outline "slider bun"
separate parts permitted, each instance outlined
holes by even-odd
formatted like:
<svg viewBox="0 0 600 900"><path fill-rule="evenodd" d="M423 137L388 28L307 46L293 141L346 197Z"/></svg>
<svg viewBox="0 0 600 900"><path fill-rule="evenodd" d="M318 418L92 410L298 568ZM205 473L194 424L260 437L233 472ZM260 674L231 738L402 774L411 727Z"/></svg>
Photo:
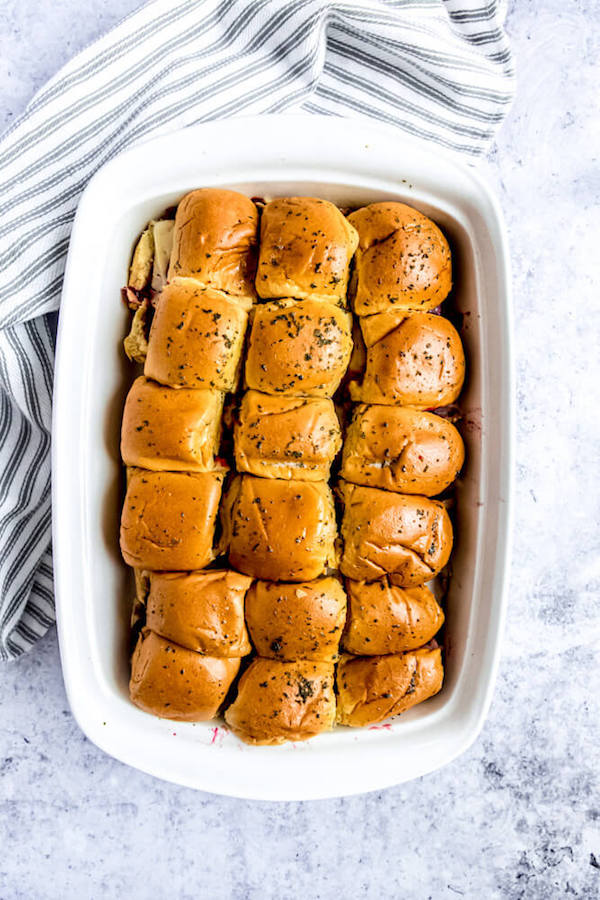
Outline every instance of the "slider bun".
<svg viewBox="0 0 600 900"><path fill-rule="evenodd" d="M329 301L345 307L350 262L358 243L358 234L335 205L325 200L307 197L277 198L266 204L262 212L260 249L256 285L258 296L266 299L288 297Z"/></svg>
<svg viewBox="0 0 600 900"><path fill-rule="evenodd" d="M121 453L124 463L129 466L137 466L151 470L188 471L207 471L215 468L214 456L218 453L223 402L223 394L217 391L181 389L177 390L157 384L140 376L134 382L127 396L123 417L121 436Z"/></svg>
<svg viewBox="0 0 600 900"><path fill-rule="evenodd" d="M230 565L246 574L261 579L279 581L308 581L317 578L336 562L335 546L336 526L333 498L329 486L322 482L284 481L244 475L234 479L223 502L223 543L228 548Z"/></svg>
<svg viewBox="0 0 600 900"><path fill-rule="evenodd" d="M292 741L303 741L333 727L335 717L334 664L306 661L286 662L255 658L240 679L236 701L225 711L225 720L233 732L246 743L258 745L274 745Z"/></svg>
<svg viewBox="0 0 600 900"><path fill-rule="evenodd" d="M338 649L346 614L346 596L340 581L332 577L326 577L315 581L289 584L260 581L255 582L249 590L246 600L246 621L254 647L259 656L282 660L307 660L333 662L338 658Z"/></svg>
<svg viewBox="0 0 600 900"><path fill-rule="evenodd" d="M236 192L217 188L206 188L190 192L179 203L176 214L169 271L169 281L178 276L194 278L205 287L218 289L246 301L244 305L249 306L255 296L254 281L256 267L257 241L259 219L257 207L250 199Z"/></svg>
<svg viewBox="0 0 600 900"><path fill-rule="evenodd" d="M391 582L402 587L419 586L434 577L448 561L452 547L453 537L450 519L442 503L420 496L405 495L351 484L342 480L338 489L345 505L341 531L344 547L340 569L344 575L358 581L373 581L389 573Z"/></svg>
<svg viewBox="0 0 600 900"><path fill-rule="evenodd" d="M371 655L395 653L420 648L434 637L444 623L444 615L433 594L427 587L403 588L390 584L388 578L372 582L358 582L347 579L345 584L348 597L348 614L342 644L345 650L355 655Z"/></svg>
<svg viewBox="0 0 600 900"><path fill-rule="evenodd" d="M190 280L180 279L167 284L159 296L156 310L150 331L144 374L158 382L176 387L202 388L228 392L236 386L247 321L247 312L221 292L202 288Z"/></svg>
<svg viewBox="0 0 600 900"><path fill-rule="evenodd" d="M348 365L352 351L351 316L339 308L313 300L296 301L288 299L257 306L254 310L245 371L247 387L271 394L282 394L293 396L331 397L339 385Z"/></svg>
<svg viewBox="0 0 600 900"><path fill-rule="evenodd" d="M354 311L357 315L364 316L389 310L426 310L435 308L446 298L452 286L451 255L447 240L437 226L427 217L405 204L394 202L380 202L361 208L350 215L349 220L359 233L359 243L355 260L355 273L352 286Z"/></svg>
<svg viewBox="0 0 600 900"><path fill-rule="evenodd" d="M399 714L440 692L443 680L443 669L440 649L423 648L399 654L367 657L342 656L337 671L337 723L348 726L361 727L372 725Z"/></svg>
<svg viewBox="0 0 600 900"><path fill-rule="evenodd" d="M160 717L182 721L205 721L214 718L239 670L240 660L205 656L171 642L145 628L141 633L132 657L131 665L130 696L133 703L146 712Z"/></svg>
<svg viewBox="0 0 600 900"><path fill-rule="evenodd" d="M238 471L247 472L264 477L313 481L328 479L331 463L341 448L342 442L340 425L331 400L272 396L249 389L244 395L234 433L235 458Z"/></svg>
<svg viewBox="0 0 600 900"><path fill-rule="evenodd" d="M349 482L405 493L431 496L441 493L454 481L464 462L464 444L458 431L451 423L434 414L405 407L359 405L355 408L353 420L347 431L343 453L341 475Z"/></svg>
<svg viewBox="0 0 600 900"><path fill-rule="evenodd" d="M153 472L135 468L128 470L128 485L122 513L120 539L122 555L127 565L152 570L190 570L202 568L214 559L213 542L215 523L225 472L189 473Z"/></svg>
<svg viewBox="0 0 600 900"><path fill-rule="evenodd" d="M384 313L360 320L367 351L366 371L361 385L350 384L352 400L373 404L412 406L419 409L434 408L454 403L460 394L465 374L464 352L459 335L451 323L441 316L424 313Z"/></svg>
<svg viewBox="0 0 600 900"><path fill-rule="evenodd" d="M151 630L184 647L200 653L222 657L242 657L251 651L244 618L244 599L251 582L251 578L229 570L190 572L149 572L149 590L146 607L146 624Z"/></svg>

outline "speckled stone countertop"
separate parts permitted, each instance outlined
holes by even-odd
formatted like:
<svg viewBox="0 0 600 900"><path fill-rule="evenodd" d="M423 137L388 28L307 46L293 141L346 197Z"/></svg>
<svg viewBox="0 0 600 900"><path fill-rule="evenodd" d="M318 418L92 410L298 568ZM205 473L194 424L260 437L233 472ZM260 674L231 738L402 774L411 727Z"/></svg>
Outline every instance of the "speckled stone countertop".
<svg viewBox="0 0 600 900"><path fill-rule="evenodd" d="M600 382L599 298L600 272L600 3L596 0L519 0L511 5L508 22L519 68L519 95L490 158L483 166L500 195L509 227L514 273L515 345L517 360L517 474L513 565L503 659L490 715L478 741L465 755L435 774L397 788L353 798L306 803L267 804L220 798L163 783L114 761L87 741L71 717L64 692L54 629L29 656L0 670L0 898L17 898L282 898L384 897L422 900L460 896L482 900L499 897L545 900L562 896L600 897L600 509L597 470L600 459L600 418L597 395ZM136 0L6 0L1 4L0 123L8 127L32 94L68 58L139 4Z"/></svg>

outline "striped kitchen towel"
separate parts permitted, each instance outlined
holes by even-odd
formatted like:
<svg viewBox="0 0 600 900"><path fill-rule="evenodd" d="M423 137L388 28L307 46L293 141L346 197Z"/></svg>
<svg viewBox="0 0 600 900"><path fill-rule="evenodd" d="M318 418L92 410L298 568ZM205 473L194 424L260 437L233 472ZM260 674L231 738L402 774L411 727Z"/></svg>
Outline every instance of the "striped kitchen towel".
<svg viewBox="0 0 600 900"><path fill-rule="evenodd" d="M13 659L32 646L54 621L51 550L50 445L53 354L52 315L58 308L71 225L80 194L97 169L122 150L153 135L219 117L301 110L330 115L374 117L474 160L486 152L510 105L514 87L511 53L503 28L503 4L492 0L152 0L68 64L35 96L21 117L0 142L0 272L0 659Z"/></svg>

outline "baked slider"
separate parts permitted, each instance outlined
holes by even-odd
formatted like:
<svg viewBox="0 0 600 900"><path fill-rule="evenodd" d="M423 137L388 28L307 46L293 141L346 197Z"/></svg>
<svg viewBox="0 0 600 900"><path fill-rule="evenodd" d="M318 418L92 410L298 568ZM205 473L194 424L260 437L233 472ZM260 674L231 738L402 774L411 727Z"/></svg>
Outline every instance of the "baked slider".
<svg viewBox="0 0 600 900"><path fill-rule="evenodd" d="M151 472L141 469L133 468L128 470L128 485L121 518L120 544L124 560L129 566L152 570L190 570L203 568L214 559L213 543L215 524L225 471L198 473Z"/></svg>
<svg viewBox="0 0 600 900"><path fill-rule="evenodd" d="M387 578L372 582L359 582L346 579L345 585L348 598L348 609L342 645L347 652L357 655L373 655L393 653L416 649L423 646L435 636L444 623L444 615L432 592L427 587L403 588L391 584Z"/></svg>
<svg viewBox="0 0 600 900"><path fill-rule="evenodd" d="M202 388L229 392L236 387L247 322L247 312L222 292L200 287L192 281L180 279L166 285L159 297L150 332L144 371L145 376L161 383L175 387Z"/></svg>
<svg viewBox="0 0 600 900"><path fill-rule="evenodd" d="M234 479L224 499L222 507L223 527L223 544L228 549L230 565L242 572L256 578L277 581L308 581L317 578L336 562L335 544L336 532L335 512L331 490L326 483L265 479L243 474Z"/></svg>
<svg viewBox="0 0 600 900"><path fill-rule="evenodd" d="M372 581L389 574L391 582L402 587L420 586L434 577L448 561L452 547L453 535L450 519L443 504L419 495L404 495L341 481L338 489L344 505L341 533L344 548L340 568L344 575L358 581Z"/></svg>
<svg viewBox="0 0 600 900"><path fill-rule="evenodd" d="M260 235L260 248L256 284L257 294L264 299L290 297L326 301L345 306L350 262L358 244L358 234L335 205L325 200L308 197L277 198L266 204L262 213Z"/></svg>
<svg viewBox="0 0 600 900"><path fill-rule="evenodd" d="M305 661L287 662L255 658L240 679L236 699L225 711L225 720L233 732L246 743L258 745L275 745L290 741L303 741L332 728L335 720L334 667L331 663Z"/></svg>
<svg viewBox="0 0 600 900"><path fill-rule="evenodd" d="M146 628L140 634L131 661L130 695L132 702L146 712L164 718L182 721L205 721L214 718L223 703L231 685L239 670L240 658L223 658L203 655L182 647L158 635Z"/></svg>
<svg viewBox="0 0 600 900"><path fill-rule="evenodd" d="M362 317L389 310L426 310L435 308L446 298L452 286L451 255L447 240L434 222L410 206L396 202L378 202L360 209L349 215L349 222L358 230L359 242L356 254L352 289L354 312Z"/></svg>
<svg viewBox="0 0 600 900"><path fill-rule="evenodd" d="M355 408L352 421L347 431L343 452L341 474L346 480L356 484L371 486L397 492L430 496L442 493L456 478L464 463L464 444L458 431L450 422L435 414L406 407L394 407L362 404Z"/></svg>
<svg viewBox="0 0 600 900"><path fill-rule="evenodd" d="M399 714L440 692L443 680L443 669L440 649L423 648L399 654L361 657L343 655L338 665L336 682L338 695L337 708L337 722L343 726L361 727L372 725Z"/></svg>
<svg viewBox="0 0 600 900"><path fill-rule="evenodd" d="M255 296L254 282L256 267L259 215L256 205L245 196L236 192L219 188L205 188L189 192L179 203L176 213L169 270L169 281L179 276L193 278L203 286L226 292L247 308L251 305Z"/></svg>
<svg viewBox="0 0 600 900"><path fill-rule="evenodd" d="M254 647L259 656L287 661L303 659L324 662L333 662L337 659L340 639L344 625L346 613L346 595L339 580L332 577L325 577L315 581L283 584L263 581L255 581L246 596L246 621Z"/></svg>
<svg viewBox="0 0 600 900"><path fill-rule="evenodd" d="M242 399L234 434L235 459L237 470L265 477L309 481L327 480L332 462L342 446L341 428L331 399L284 397L267 395L254 390L248 390Z"/></svg>
<svg viewBox="0 0 600 900"><path fill-rule="evenodd" d="M260 305L254 309L245 370L246 386L270 394L284 394L289 396L332 397L346 371L352 351L352 324L350 315L337 307L312 300L295 301L288 299Z"/></svg>
<svg viewBox="0 0 600 900"><path fill-rule="evenodd" d="M442 316L424 313L392 313L376 315L360 320L367 351L366 370L361 384L350 384L352 400L375 404L410 406L421 409L434 408L454 403L460 394L465 374L465 359L462 343L454 326Z"/></svg>
<svg viewBox="0 0 600 900"><path fill-rule="evenodd" d="M215 468L215 457L218 453L223 403L223 393L216 391L183 389L175 390L140 377L135 380L128 393L123 414L121 437L121 455L125 464L156 471L208 471Z"/></svg>
<svg viewBox="0 0 600 900"><path fill-rule="evenodd" d="M251 651L244 618L244 599L252 580L246 576L230 570L210 570L191 572L148 572L148 593L146 603L146 625L153 631L185 648L205 654L221 657L243 657Z"/></svg>

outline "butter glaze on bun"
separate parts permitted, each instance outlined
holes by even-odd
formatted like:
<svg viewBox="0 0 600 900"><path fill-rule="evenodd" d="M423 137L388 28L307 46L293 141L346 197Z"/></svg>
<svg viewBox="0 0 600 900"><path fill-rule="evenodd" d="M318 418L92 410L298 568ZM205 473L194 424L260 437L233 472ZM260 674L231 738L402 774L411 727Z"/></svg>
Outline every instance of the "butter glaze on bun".
<svg viewBox="0 0 600 900"><path fill-rule="evenodd" d="M246 362L245 374L246 386L269 394L306 397L332 397L346 372L352 351L352 324L350 315L337 307L317 301L309 300L297 301L288 299L260 305L254 309Z"/></svg>
<svg viewBox="0 0 600 900"><path fill-rule="evenodd" d="M285 662L259 658L255 658L239 680L237 698L225 713L225 720L233 732L246 743L258 745L275 745L290 741L303 741L332 728L335 720L334 667L331 663L305 661Z"/></svg>
<svg viewBox="0 0 600 900"><path fill-rule="evenodd" d="M447 240L434 222L410 206L396 202L381 202L368 205L352 213L348 220L359 232L359 244L356 252L354 282L352 286L354 312L361 316L392 310L428 310L437 307L447 296L452 286L451 255Z"/></svg>
<svg viewBox="0 0 600 900"><path fill-rule="evenodd" d="M360 320L367 353L366 369L361 385L351 383L350 390L352 400L372 404L410 406L420 409L430 409L454 403L460 394L465 374L465 359L461 340L454 326L442 316L424 313L383 313Z"/></svg>
<svg viewBox="0 0 600 900"><path fill-rule="evenodd" d="M346 596L339 579L326 577L314 581L298 583L280 583L257 581L251 586L246 599L246 619L252 642L259 656L283 660L306 659L316 661L334 662L337 658L339 645L346 614Z"/></svg>
<svg viewBox="0 0 600 900"><path fill-rule="evenodd" d="M205 390L173 389L139 377L134 382L128 394L123 415L121 438L121 455L125 464L157 471L209 471L215 468L215 457L218 453L223 403L222 392Z"/></svg>
<svg viewBox="0 0 600 900"><path fill-rule="evenodd" d="M205 188L189 192L179 203L176 214L169 270L169 281L179 276L193 278L206 288L212 288L226 292L248 307L255 296L254 281L256 265L259 217L257 208L251 200L240 193L219 188Z"/></svg>
<svg viewBox="0 0 600 900"><path fill-rule="evenodd" d="M249 389L242 399L238 421L235 426L234 439L236 466L239 471L264 477L313 481L328 479L331 464L342 446L341 429L332 401L328 399L271 396Z"/></svg>
<svg viewBox="0 0 600 900"><path fill-rule="evenodd" d="M427 587L403 588L391 584L387 578L372 582L357 582L347 578L345 583L348 599L347 621L342 643L347 652L358 655L374 655L400 652L420 648L435 636L444 622L444 615L432 592Z"/></svg>
<svg viewBox="0 0 600 900"><path fill-rule="evenodd" d="M152 472L136 468L128 470L128 485L122 513L120 539L122 555L128 565L142 569L179 571L203 568L214 559L213 543L216 519L224 476L224 471L196 473Z"/></svg>
<svg viewBox="0 0 600 900"><path fill-rule="evenodd" d="M146 712L164 718L180 721L206 721L214 718L223 702L240 666L240 658L221 658L203 655L182 647L161 637L148 629L141 631L131 662L130 696L133 703Z"/></svg>
<svg viewBox="0 0 600 900"><path fill-rule="evenodd" d="M399 494L377 489L355 485L341 481L338 489L344 505L341 533L344 547L340 568L344 575L357 581L373 581L389 574L391 582L402 587L419 586L433 578L449 560L453 539L451 522L443 504L422 496Z"/></svg>
<svg viewBox="0 0 600 900"><path fill-rule="evenodd" d="M345 306L350 262L358 243L358 233L335 205L325 200L308 197L277 198L266 204L262 213L259 260L256 281L257 292L261 298L270 299L289 297L327 301Z"/></svg>
<svg viewBox="0 0 600 900"><path fill-rule="evenodd" d="M242 572L256 578L277 581L309 581L325 573L328 567L336 564L335 542L336 526L333 497L328 484L321 482L286 481L244 475L234 478L222 505L223 529L223 543L228 549L230 565Z"/></svg>
<svg viewBox="0 0 600 900"><path fill-rule="evenodd" d="M252 579L231 570L210 570L191 572L148 572L148 595L146 603L146 624L148 628L188 649L204 654L232 658L246 656L251 650L244 617L244 600Z"/></svg>
<svg viewBox="0 0 600 900"><path fill-rule="evenodd" d="M356 407L344 444L341 473L345 480L358 484L380 488L396 492L432 496L442 493L456 478L464 462L464 443L455 426L438 415L405 407L395 407L363 404Z"/></svg>
<svg viewBox="0 0 600 900"><path fill-rule="evenodd" d="M339 724L354 727L364 727L375 724L399 714L431 697L441 690L443 679L443 669L440 649L423 648L405 653L367 657L343 656L338 665L336 682L338 691L337 720Z"/></svg>
<svg viewBox="0 0 600 900"><path fill-rule="evenodd" d="M221 292L200 287L192 281L180 279L166 285L159 297L150 332L144 371L146 377L170 386L230 391L236 388L247 322L247 312Z"/></svg>

